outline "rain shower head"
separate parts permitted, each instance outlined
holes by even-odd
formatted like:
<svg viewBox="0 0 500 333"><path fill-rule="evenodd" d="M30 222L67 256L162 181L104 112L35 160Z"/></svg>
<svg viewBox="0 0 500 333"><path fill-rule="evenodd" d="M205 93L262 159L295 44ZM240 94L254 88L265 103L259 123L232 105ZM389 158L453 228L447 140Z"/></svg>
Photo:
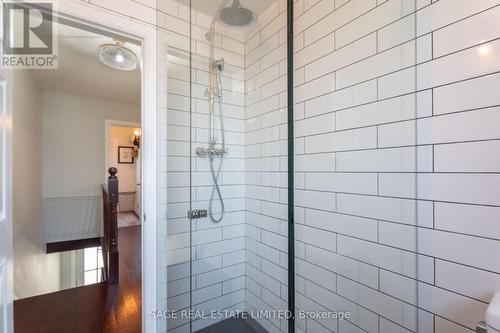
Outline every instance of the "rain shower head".
<svg viewBox="0 0 500 333"><path fill-rule="evenodd" d="M218 20L223 24L231 28L243 29L256 23L256 17L255 13L241 5L239 0L233 0L232 5L228 7L220 9L218 15Z"/></svg>

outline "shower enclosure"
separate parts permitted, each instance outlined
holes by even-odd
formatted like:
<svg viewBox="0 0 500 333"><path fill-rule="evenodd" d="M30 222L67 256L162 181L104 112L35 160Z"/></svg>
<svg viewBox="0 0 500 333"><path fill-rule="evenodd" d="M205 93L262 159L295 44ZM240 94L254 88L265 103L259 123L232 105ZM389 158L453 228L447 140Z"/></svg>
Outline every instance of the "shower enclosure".
<svg viewBox="0 0 500 333"><path fill-rule="evenodd" d="M165 143L167 157L166 236L162 245L166 252L164 295L161 306L172 315L161 330L171 332L417 332L417 324L427 322L417 306L417 258L425 264L425 258L417 255L417 217L426 218L433 210L425 201L417 202L416 173L428 167L422 157L428 152L416 144L417 101L426 101L428 96L416 90L416 64L423 55L417 52L416 1L334 0L309 1L259 0L157 0L160 42L164 45L166 103L164 107Z"/></svg>

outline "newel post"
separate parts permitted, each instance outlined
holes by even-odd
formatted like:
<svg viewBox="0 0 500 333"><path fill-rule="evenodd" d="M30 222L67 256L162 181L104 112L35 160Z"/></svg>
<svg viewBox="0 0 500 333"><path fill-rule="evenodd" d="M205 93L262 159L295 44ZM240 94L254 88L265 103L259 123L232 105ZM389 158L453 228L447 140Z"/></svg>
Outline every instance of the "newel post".
<svg viewBox="0 0 500 333"><path fill-rule="evenodd" d="M108 205L109 205L107 226L109 238L107 246L108 244L109 283L114 284L119 283L119 263L118 240L118 201L119 197L118 184L118 179L116 175L118 171L116 168L112 167L108 169L109 174L107 187L108 189Z"/></svg>

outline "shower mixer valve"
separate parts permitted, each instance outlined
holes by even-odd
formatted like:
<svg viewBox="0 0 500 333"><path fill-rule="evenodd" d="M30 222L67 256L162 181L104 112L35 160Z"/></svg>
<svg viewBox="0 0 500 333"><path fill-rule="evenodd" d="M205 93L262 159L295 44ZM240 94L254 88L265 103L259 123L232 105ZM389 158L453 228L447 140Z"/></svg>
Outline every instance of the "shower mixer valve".
<svg viewBox="0 0 500 333"><path fill-rule="evenodd" d="M204 91L204 96L210 99L212 99L216 97L222 97L222 92L217 89L212 89L206 88Z"/></svg>
<svg viewBox="0 0 500 333"><path fill-rule="evenodd" d="M223 148L216 148L215 143L216 145L216 141L212 141L209 143L209 147L197 147L196 150L196 155L199 157L210 157L208 158L217 157L221 157L228 154L228 150L227 148L221 149Z"/></svg>

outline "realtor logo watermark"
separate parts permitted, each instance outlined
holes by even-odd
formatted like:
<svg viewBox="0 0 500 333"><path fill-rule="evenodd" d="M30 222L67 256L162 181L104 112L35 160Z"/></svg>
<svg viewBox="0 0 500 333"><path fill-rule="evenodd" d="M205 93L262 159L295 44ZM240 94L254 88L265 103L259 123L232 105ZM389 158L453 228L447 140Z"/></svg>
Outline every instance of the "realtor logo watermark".
<svg viewBox="0 0 500 333"><path fill-rule="evenodd" d="M53 3L49 2L24 2L12 1L10 2L3 2L2 7L3 30L2 37L2 54L1 65L4 68L15 69L56 69L58 66L56 24L54 22L53 7Z"/></svg>

